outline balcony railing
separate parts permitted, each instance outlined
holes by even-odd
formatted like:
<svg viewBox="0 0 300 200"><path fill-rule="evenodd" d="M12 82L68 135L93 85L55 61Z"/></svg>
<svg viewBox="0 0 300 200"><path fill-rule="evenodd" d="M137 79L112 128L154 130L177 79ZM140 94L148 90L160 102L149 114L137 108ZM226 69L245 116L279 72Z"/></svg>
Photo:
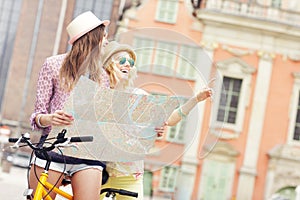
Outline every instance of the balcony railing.
<svg viewBox="0 0 300 200"><path fill-rule="evenodd" d="M233 15L238 15L256 19L270 21L278 23L300 27L300 13L292 10L283 9L278 6L267 6L260 4L255 1L248 0L204 0L201 4L201 9L207 11L219 12L228 14Z"/></svg>

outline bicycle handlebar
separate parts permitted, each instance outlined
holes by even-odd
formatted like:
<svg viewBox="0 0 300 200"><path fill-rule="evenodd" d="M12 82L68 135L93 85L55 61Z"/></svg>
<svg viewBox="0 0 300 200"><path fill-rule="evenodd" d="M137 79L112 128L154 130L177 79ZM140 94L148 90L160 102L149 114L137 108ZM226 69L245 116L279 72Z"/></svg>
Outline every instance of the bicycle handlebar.
<svg viewBox="0 0 300 200"><path fill-rule="evenodd" d="M109 193L107 194L113 193L117 193L121 195L129 196L137 198L138 197L138 193L129 191L122 189L107 188L103 188L102 190L101 188L101 194L104 193Z"/></svg>
<svg viewBox="0 0 300 200"><path fill-rule="evenodd" d="M93 136L82 136L80 137L72 137L70 138L70 142L92 142L93 140Z"/></svg>
<svg viewBox="0 0 300 200"><path fill-rule="evenodd" d="M70 142L92 142L93 140L93 136L83 136L79 137L70 137ZM17 142L20 138L9 138L8 141L9 143L13 143ZM22 138L21 139L19 142L20 143L27 143L26 139Z"/></svg>
<svg viewBox="0 0 300 200"><path fill-rule="evenodd" d="M8 141L10 143L14 143L16 144L12 147L18 147L18 144L21 143L26 143L31 149L35 150L39 150L50 151L54 149L56 145L61 144L66 142L68 143L77 142L92 142L93 140L93 136L89 136L71 137L65 137L66 131L67 133L66 129L63 129L58 135L56 138L56 140L48 147L43 147L43 148L35 146L30 140L29 134L25 134L23 135L19 138L9 138Z"/></svg>
<svg viewBox="0 0 300 200"><path fill-rule="evenodd" d="M8 141L10 143L14 143L18 141L20 139L18 138L9 138ZM26 143L26 142L23 138L18 142L22 143Z"/></svg>

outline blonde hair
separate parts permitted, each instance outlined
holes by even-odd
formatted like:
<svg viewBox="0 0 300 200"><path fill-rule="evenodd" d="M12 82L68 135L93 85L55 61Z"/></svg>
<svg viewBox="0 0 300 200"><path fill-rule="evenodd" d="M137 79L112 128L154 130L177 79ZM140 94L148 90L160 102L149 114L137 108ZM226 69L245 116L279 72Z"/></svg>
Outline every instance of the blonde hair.
<svg viewBox="0 0 300 200"><path fill-rule="evenodd" d="M106 66L104 66L105 69L109 77L110 85L111 88L115 88L116 84L120 81L119 77L121 77L122 73L118 68L114 59L114 56L111 56L108 61ZM134 66L130 68L130 71L128 75L128 78L125 83L123 89L125 89L128 87L132 87L137 76L137 70L135 66ZM124 51L125 52L129 53L130 56L132 56L130 52ZM114 54L120 53L120 52L121 51L117 52Z"/></svg>
<svg viewBox="0 0 300 200"><path fill-rule="evenodd" d="M60 78L60 83L62 88L67 91L71 91L81 76L89 72L89 78L97 83L101 84L101 74L102 72L99 64L102 42L105 32L105 25L101 25L87 33L74 42L71 51L67 55L61 67L59 76Z"/></svg>

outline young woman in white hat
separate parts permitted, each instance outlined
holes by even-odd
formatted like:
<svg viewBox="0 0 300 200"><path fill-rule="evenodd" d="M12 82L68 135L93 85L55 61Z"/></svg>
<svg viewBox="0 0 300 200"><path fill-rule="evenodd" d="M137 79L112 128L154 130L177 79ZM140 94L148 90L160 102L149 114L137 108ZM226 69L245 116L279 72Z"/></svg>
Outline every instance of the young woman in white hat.
<svg viewBox="0 0 300 200"><path fill-rule="evenodd" d="M70 38L69 43L73 46L69 53L48 57L45 61L40 71L37 84L37 88L35 108L34 112L30 118L33 129L42 131L42 135L40 140L40 144L44 143L53 126L57 126L70 125L74 118L69 114L62 111L64 103L82 74L103 86L109 87L109 80L107 75L103 69L99 65L99 60L103 45L107 43L105 27L109 24L108 20L100 21L93 13L88 11L75 18L66 28ZM71 177L74 200L85 199L94 200L98 200L101 187L102 171L106 165L100 161L83 159L72 157L66 157L65 159L60 155L52 151L50 155L52 160L49 173L49 183L61 185L61 181L58 181L62 173L68 173ZM35 162L31 169L30 178L30 188L35 188L37 184L36 171L39 175L43 170L45 160L43 156L37 154ZM55 193L50 193L51 197L54 199ZM64 170L64 164L65 160L67 164Z"/></svg>
<svg viewBox="0 0 300 200"><path fill-rule="evenodd" d="M136 88L132 88L134 79L137 77L137 71L135 64L137 57L132 47L125 44L119 44L118 42L112 41L106 46L101 60L103 61L103 67L109 75L110 85L111 89L126 90L132 92L143 94L148 94L144 91ZM143 159L139 161L129 162L106 162L107 166L106 170L109 172L109 178L106 184L103 185L103 188L120 188L138 193L138 199L143 200L143 180L144 166ZM189 99L186 103L177 109L175 109L164 125L155 129L158 136L161 136L165 130L165 126L174 126L196 106L200 102L212 96L212 88L205 88L193 97ZM133 199L130 197L122 196L122 200Z"/></svg>

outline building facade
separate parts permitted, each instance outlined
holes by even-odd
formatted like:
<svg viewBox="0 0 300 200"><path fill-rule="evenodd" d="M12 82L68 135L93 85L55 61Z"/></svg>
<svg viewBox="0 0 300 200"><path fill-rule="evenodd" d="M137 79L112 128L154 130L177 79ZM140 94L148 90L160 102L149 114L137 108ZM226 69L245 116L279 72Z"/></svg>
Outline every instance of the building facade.
<svg viewBox="0 0 300 200"><path fill-rule="evenodd" d="M300 3L296 0L136 0L129 1L118 0L0 0L0 14L1 32L0 45L1 49L0 72L0 123L10 127L14 135L24 130L30 130L28 119L33 109L35 94L35 86L39 70L46 57L67 51L69 47L67 43L68 39L65 27L73 17L86 10L92 10L99 18L112 20L109 29L110 38L133 45L138 55L137 65L139 70L139 76L135 85L153 94L176 95L187 98L207 85L215 90L212 101L201 102L177 127L169 128L163 138L158 139L152 153L146 159L144 181L145 195L154 199L163 198L167 199L218 200L226 199L249 200L271 199L280 196L292 199L296 198L296 187L300 185L299 160L300 111L299 107L300 75L300 38L299 19Z"/></svg>
<svg viewBox="0 0 300 200"><path fill-rule="evenodd" d="M168 143L178 149L166 155L162 152L151 156L146 162L146 169L152 172L150 176L152 184L154 196L165 196L176 199L231 199L248 200L267 199L283 197L290 199L296 199L296 189L299 184L299 174L297 169L299 165L299 139L298 135L299 107L299 33L299 16L300 2L293 0L261 0L253 1L241 0L237 1L225 0L186 0L154 0L152 1L143 1L141 5L132 8L126 12L121 22L119 31L133 31L137 28L151 27L148 31L153 37L137 32L135 37L141 42L132 43L138 48L146 42L152 47L154 52L138 52L138 58L147 54L152 56L154 65L165 65L178 72L183 72L182 77L172 75L154 67L149 67L140 74L144 83L148 76L152 76L151 80L155 80L156 76L167 77L173 81L178 80L176 87L180 88L185 84L179 81L190 82L192 89L192 93L203 85L199 79L192 76L193 72L185 74L179 58L165 54L159 58L161 52L157 53L158 49L168 49L178 55L183 55L197 67L197 61L191 58L200 57L200 72L208 83L211 77L217 78L214 88L215 92L212 106L207 102L199 106L198 110L190 114L184 127L180 129L177 140L172 140L174 130L168 132L163 140L158 142L158 146ZM165 29L177 32L191 39L204 50L212 62L208 61L196 47L190 52L197 52L196 55L189 54L187 49L192 49L193 44L188 44L183 38L175 40ZM168 163L168 159L162 159L163 156L169 157L174 154L181 154L174 162ZM165 167L157 171L153 171L153 166L162 166L161 162L166 163ZM177 89L177 95L189 95ZM158 93L156 86L149 89ZM185 70L189 71L190 66L184 65ZM206 72L203 68L207 69L211 76L207 76ZM192 143L188 142L185 138L193 139ZM154 27L160 30L158 35ZM155 62L158 56L160 61Z"/></svg>

